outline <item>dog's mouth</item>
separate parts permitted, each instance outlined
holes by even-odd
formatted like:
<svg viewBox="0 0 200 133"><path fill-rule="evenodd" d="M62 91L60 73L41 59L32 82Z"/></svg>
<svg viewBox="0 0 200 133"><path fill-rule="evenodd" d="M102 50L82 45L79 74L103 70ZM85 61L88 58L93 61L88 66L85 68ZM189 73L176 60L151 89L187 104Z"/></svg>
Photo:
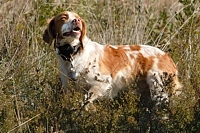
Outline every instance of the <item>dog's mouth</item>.
<svg viewBox="0 0 200 133"><path fill-rule="evenodd" d="M65 37L69 36L76 35L80 34L80 29L81 31L80 27L76 27L69 32L64 32L63 35Z"/></svg>
<svg viewBox="0 0 200 133"><path fill-rule="evenodd" d="M80 31L80 28L78 27L75 28L71 31L75 32Z"/></svg>

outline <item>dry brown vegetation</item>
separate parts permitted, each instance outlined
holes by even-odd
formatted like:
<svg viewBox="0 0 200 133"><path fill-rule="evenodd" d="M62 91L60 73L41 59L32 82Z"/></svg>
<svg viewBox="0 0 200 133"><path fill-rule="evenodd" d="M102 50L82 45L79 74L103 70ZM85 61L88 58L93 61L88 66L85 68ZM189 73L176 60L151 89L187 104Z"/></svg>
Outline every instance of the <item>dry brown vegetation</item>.
<svg viewBox="0 0 200 133"><path fill-rule="evenodd" d="M61 0L25 0L5 0L0 2L0 104L0 132L58 132L146 132L160 132L196 132L200 131L200 47L200 0L146 0L142 1L132 0L121 0L117 1L107 0L73 0L69 1ZM75 11L86 21L88 30L87 33L91 39L102 44L111 44L115 45L122 44L146 44L158 47L169 53L173 58L179 69L180 79L184 86L182 94L178 97L172 99L171 105L168 110L171 119L165 121L159 120L147 109L148 103L141 102L139 97L134 94L135 85L131 86L130 89L121 93L113 100L100 100L95 103L98 112L86 112L82 107L83 94L85 85L79 83L77 89L73 88L73 83L70 84L67 92L62 92L57 65L57 61L54 54L53 48L44 43L42 39L42 34L47 25L46 21L59 12L65 10ZM164 113L159 110L155 115Z"/></svg>

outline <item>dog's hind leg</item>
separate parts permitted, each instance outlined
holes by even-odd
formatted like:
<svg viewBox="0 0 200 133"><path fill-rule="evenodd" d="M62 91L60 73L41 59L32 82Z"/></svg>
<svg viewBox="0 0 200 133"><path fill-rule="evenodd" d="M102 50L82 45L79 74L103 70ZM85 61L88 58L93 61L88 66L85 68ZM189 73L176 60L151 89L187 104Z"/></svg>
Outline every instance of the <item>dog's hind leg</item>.
<svg viewBox="0 0 200 133"><path fill-rule="evenodd" d="M153 105L151 109L152 114L150 115L153 115L158 118L160 118L164 120L164 119L168 119L169 117L168 111L169 101L169 96L167 91L163 84L161 77L162 76L159 72L155 72L150 75L149 76L147 79L147 83L149 87L151 98L153 104L151 105ZM157 115L158 112L162 112L162 114L161 115ZM158 116L160 117L157 117Z"/></svg>
<svg viewBox="0 0 200 133"><path fill-rule="evenodd" d="M169 98L167 93L163 85L163 82L162 82L160 73L156 72L152 73L152 74L148 76L147 81L148 87L149 85L150 93L152 101L154 101L156 105L159 105L163 103L167 103L169 102Z"/></svg>

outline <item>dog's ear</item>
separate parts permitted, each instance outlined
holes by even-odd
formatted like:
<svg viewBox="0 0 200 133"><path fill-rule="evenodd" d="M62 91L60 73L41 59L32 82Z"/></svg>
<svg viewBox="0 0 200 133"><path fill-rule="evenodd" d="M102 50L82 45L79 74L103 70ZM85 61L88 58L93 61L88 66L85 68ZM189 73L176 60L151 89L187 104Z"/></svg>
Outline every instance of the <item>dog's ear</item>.
<svg viewBox="0 0 200 133"><path fill-rule="evenodd" d="M52 19L47 22L49 22L48 26L45 30L43 34L43 39L46 43L51 44L52 44L53 39L57 38L56 37L55 24L54 19Z"/></svg>
<svg viewBox="0 0 200 133"><path fill-rule="evenodd" d="M83 45L83 40L86 35L86 22L82 19L81 18L82 28L80 40L82 44ZM82 49L83 47L82 45Z"/></svg>

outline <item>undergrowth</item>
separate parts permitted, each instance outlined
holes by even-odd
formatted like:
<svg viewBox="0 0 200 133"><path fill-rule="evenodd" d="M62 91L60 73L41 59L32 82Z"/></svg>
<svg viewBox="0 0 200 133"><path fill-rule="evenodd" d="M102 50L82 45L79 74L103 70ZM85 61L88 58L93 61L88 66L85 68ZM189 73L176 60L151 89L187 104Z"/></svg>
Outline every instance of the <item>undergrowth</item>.
<svg viewBox="0 0 200 133"><path fill-rule="evenodd" d="M171 0L151 1L147 0L141 1L132 1L126 0L120 1L102 0L98 1L88 0L83 0L66 2L49 0L27 1L20 0L10 1L1 1L0 14L0 41L1 39L0 51L0 132L31 132L86 132L145 132L159 133L172 132L196 132L200 131L200 66L200 16L199 12L200 0ZM131 86L128 90L121 92L114 100L102 99L95 102L96 112L86 112L83 107L86 85L77 83L75 87L73 82L69 84L67 91L62 91L57 65L57 61L55 57L53 47L44 43L42 39L42 35L47 24L47 19L51 18L58 13L65 10L74 11L80 15L87 23L87 35L93 40L102 44L110 44L114 45L123 44L146 44L158 47L163 50L169 53L179 68L179 76L183 86L183 93L177 97L171 98L171 105L168 109L169 119L165 121L156 119L146 105L150 105L151 103L141 101L140 96L135 94L136 85ZM162 110L155 113L162 114Z"/></svg>

